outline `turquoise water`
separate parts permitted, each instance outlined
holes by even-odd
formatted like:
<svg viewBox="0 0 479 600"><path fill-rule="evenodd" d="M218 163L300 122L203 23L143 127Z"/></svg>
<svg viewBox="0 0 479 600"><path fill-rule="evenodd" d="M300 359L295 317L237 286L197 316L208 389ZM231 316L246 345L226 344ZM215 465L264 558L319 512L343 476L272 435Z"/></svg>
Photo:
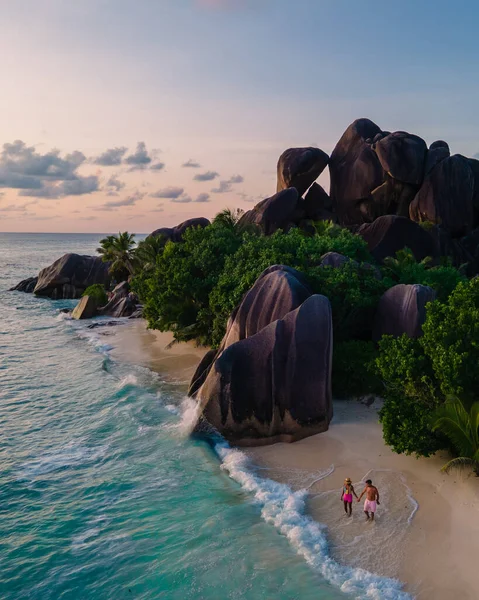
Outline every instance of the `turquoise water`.
<svg viewBox="0 0 479 600"><path fill-rule="evenodd" d="M256 476L244 455L220 443L215 447L184 435L184 385L174 384L143 368L116 362L110 356L109 338L86 328L86 324L64 320L58 309L74 305L75 301L52 301L5 290L68 251L93 254L101 235L0 234L0 523L0 599L7 600L199 599L282 599L404 598L398 584L356 569L347 569L329 558L324 529L304 516L304 495Z"/></svg>

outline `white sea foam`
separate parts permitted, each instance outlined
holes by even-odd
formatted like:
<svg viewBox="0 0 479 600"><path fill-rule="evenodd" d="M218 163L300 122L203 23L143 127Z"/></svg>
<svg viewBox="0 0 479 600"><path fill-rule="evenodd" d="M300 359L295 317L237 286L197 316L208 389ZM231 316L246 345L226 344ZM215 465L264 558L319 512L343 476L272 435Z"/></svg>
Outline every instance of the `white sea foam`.
<svg viewBox="0 0 479 600"><path fill-rule="evenodd" d="M57 315L56 320L59 321L71 321L72 319L71 313L67 313L61 312Z"/></svg>
<svg viewBox="0 0 479 600"><path fill-rule="evenodd" d="M229 473L230 477L239 483L243 489L253 495L254 501L261 506L261 513L264 520L272 524L287 538L298 554L302 555L309 565L318 572L330 583L346 593L357 599L390 600L411 600L411 596L402 590L403 584L398 580L379 576L363 569L341 565L330 556L327 539L325 533L326 527L305 514L305 501L307 494L306 490L293 491L286 485L267 479L261 478L254 473L248 457L240 451L229 447L225 441L216 444L215 449L222 462L222 468Z"/></svg>
<svg viewBox="0 0 479 600"><path fill-rule="evenodd" d="M138 385L138 378L133 374L128 374L120 380L117 386L117 389L120 390L128 386L134 386Z"/></svg>

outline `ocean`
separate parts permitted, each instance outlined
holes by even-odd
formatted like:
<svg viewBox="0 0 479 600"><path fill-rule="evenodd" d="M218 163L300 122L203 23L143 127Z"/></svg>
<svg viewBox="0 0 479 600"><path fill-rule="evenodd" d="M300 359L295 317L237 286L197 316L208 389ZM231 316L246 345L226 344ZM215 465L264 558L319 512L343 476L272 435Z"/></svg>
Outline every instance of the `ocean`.
<svg viewBox="0 0 479 600"><path fill-rule="evenodd" d="M59 309L74 307L75 301L53 301L6 290L67 252L94 254L101 234L0 234L0 599L5 600L149 600L158 599L333 600L341 598L406 599L398 582L337 563L329 554L326 529L307 516L305 491L294 492L286 486L259 476L244 454L218 439L214 444L187 436L188 417L193 407L185 398L187 382L178 382L144 368L112 359L111 352L114 339L87 328L88 323L68 320Z"/></svg>

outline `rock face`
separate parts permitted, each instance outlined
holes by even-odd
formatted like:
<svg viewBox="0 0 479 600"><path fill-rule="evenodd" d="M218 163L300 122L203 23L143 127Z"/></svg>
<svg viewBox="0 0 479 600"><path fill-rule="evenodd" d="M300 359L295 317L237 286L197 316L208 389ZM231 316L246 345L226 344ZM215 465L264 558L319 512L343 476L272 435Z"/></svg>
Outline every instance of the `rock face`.
<svg viewBox="0 0 479 600"><path fill-rule="evenodd" d="M303 274L293 268L281 265L273 265L260 274L254 285L245 295L230 317L227 326L225 335L218 350L205 356L198 367L190 385L189 395L193 396L204 381L215 359L229 346L241 340L254 335L272 322L283 317L289 312L300 306L311 294L309 287Z"/></svg>
<svg viewBox="0 0 479 600"><path fill-rule="evenodd" d="M175 227L171 228L166 227L155 230L150 235L154 237L161 235L165 237L169 241L177 243L182 241L183 236L186 230L191 227L199 227L203 228L209 225L211 223L207 218L201 217L197 218L193 218L181 223Z"/></svg>
<svg viewBox="0 0 479 600"><path fill-rule="evenodd" d="M459 237L471 231L474 226L474 210L473 206L474 188L474 175L467 159L459 155L442 159L428 174L410 207L410 218L416 222L427 221L440 225L454 237Z"/></svg>
<svg viewBox="0 0 479 600"><path fill-rule="evenodd" d="M291 441L326 430L332 417L331 376L332 346L332 331L331 308L328 298L313 294L300 307L265 327L253 336L235 343L225 349L215 361L198 393L200 421L204 419L232 442L242 444L271 443L277 441Z"/></svg>
<svg viewBox="0 0 479 600"><path fill-rule="evenodd" d="M39 296L46 296L54 299L79 298L88 286L95 284L102 284L108 287L110 279L109 271L109 263L104 263L100 257L96 257L74 254L66 254L51 265L39 272L37 284L34 289L34 293Z"/></svg>
<svg viewBox="0 0 479 600"><path fill-rule="evenodd" d="M324 267L328 267L339 268L353 260L341 254L336 252L328 252L321 257L321 262L320 266ZM357 264L355 260L353 262Z"/></svg>
<svg viewBox="0 0 479 600"><path fill-rule="evenodd" d="M15 286L9 289L9 291L19 291L27 293L33 293L35 287L37 283L38 277L30 277L20 282Z"/></svg>
<svg viewBox="0 0 479 600"><path fill-rule="evenodd" d="M98 304L95 298L88 296L83 296L80 301L74 309L71 315L73 319L88 319L92 318L97 315Z"/></svg>
<svg viewBox="0 0 479 600"><path fill-rule="evenodd" d="M310 147L304 148L292 148L288 149L280 156L277 166L277 193L293 186L297 191L301 197L311 185L325 169L328 163L329 158L327 154L318 148Z"/></svg>
<svg viewBox="0 0 479 600"><path fill-rule="evenodd" d="M429 174L436 165L440 162L446 158L450 157L450 152L449 147L447 143L443 141L436 141L431 144L428 151L426 160L425 171L425 175Z"/></svg>
<svg viewBox="0 0 479 600"><path fill-rule="evenodd" d="M373 333L373 341L379 341L383 335L390 335L397 337L406 334L413 339L422 335L422 326L426 317L426 304L435 300L436 292L430 287L417 284L411 285L399 284L386 291L381 298L377 310Z"/></svg>
<svg viewBox="0 0 479 600"><path fill-rule="evenodd" d="M293 221L298 204L298 193L295 187L290 187L260 202L251 210L245 213L240 219L239 224L250 224L259 226L266 235L270 235L279 229L286 229L289 224Z"/></svg>
<svg viewBox="0 0 479 600"><path fill-rule="evenodd" d="M131 293L129 290L129 284L126 282L122 282L115 287L107 304L98 310L98 314L117 318L133 316L138 307L138 299L135 294Z"/></svg>
<svg viewBox="0 0 479 600"><path fill-rule="evenodd" d="M346 226L358 225L365 222L364 218L359 207L361 201L369 198L372 191L384 182L384 172L378 157L371 144L378 134L382 134L380 128L374 123L368 119L358 119L349 126L339 141L331 155L329 163L331 183L330 193L334 211L337 215L339 224Z"/></svg>
<svg viewBox="0 0 479 600"><path fill-rule="evenodd" d="M425 141L421 137L404 132L399 131L390 134L382 138L374 144L374 148L384 171L388 173L391 177L405 183L419 186L423 180L427 148Z"/></svg>
<svg viewBox="0 0 479 600"><path fill-rule="evenodd" d="M298 207L304 214L304 218L314 220L312 221L325 220L336 220L334 213L332 211L332 205L330 197L320 185L316 183L313 183L307 192L304 198L299 200Z"/></svg>
<svg viewBox="0 0 479 600"><path fill-rule="evenodd" d="M437 248L431 235L424 229L416 223L406 218L393 215L388 215L377 218L373 223L362 225L357 232L366 242L371 253L376 260L380 263L388 256L394 257L398 251L406 247L412 251L417 261L420 261L429 256L434 258L437 253Z"/></svg>

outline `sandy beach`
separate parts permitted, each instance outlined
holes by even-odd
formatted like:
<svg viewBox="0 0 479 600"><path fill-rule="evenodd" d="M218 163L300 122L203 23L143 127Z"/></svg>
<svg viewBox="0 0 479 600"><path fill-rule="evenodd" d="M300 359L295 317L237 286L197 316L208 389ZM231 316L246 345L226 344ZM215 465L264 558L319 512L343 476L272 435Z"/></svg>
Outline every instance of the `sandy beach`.
<svg viewBox="0 0 479 600"><path fill-rule="evenodd" d="M244 449L263 476L287 484L295 490L309 489L308 511L314 519L326 525L332 555L342 563L364 568L377 574L398 578L406 584L406 590L420 600L478 599L476 562L479 534L479 479L469 474L457 472L446 475L439 472L447 457L443 454L424 460L395 454L384 444L378 417L381 401L377 400L369 407L357 401L334 401L334 418L328 431L291 444L282 444ZM193 343L171 344L172 334L147 330L143 320L115 330L115 356L152 369L186 385L207 348L196 348ZM363 481L369 476L380 490L381 500L375 523L366 523L361 504L353 502L353 518L346 517L340 498L342 483L347 476L352 478L358 496L363 488Z"/></svg>

